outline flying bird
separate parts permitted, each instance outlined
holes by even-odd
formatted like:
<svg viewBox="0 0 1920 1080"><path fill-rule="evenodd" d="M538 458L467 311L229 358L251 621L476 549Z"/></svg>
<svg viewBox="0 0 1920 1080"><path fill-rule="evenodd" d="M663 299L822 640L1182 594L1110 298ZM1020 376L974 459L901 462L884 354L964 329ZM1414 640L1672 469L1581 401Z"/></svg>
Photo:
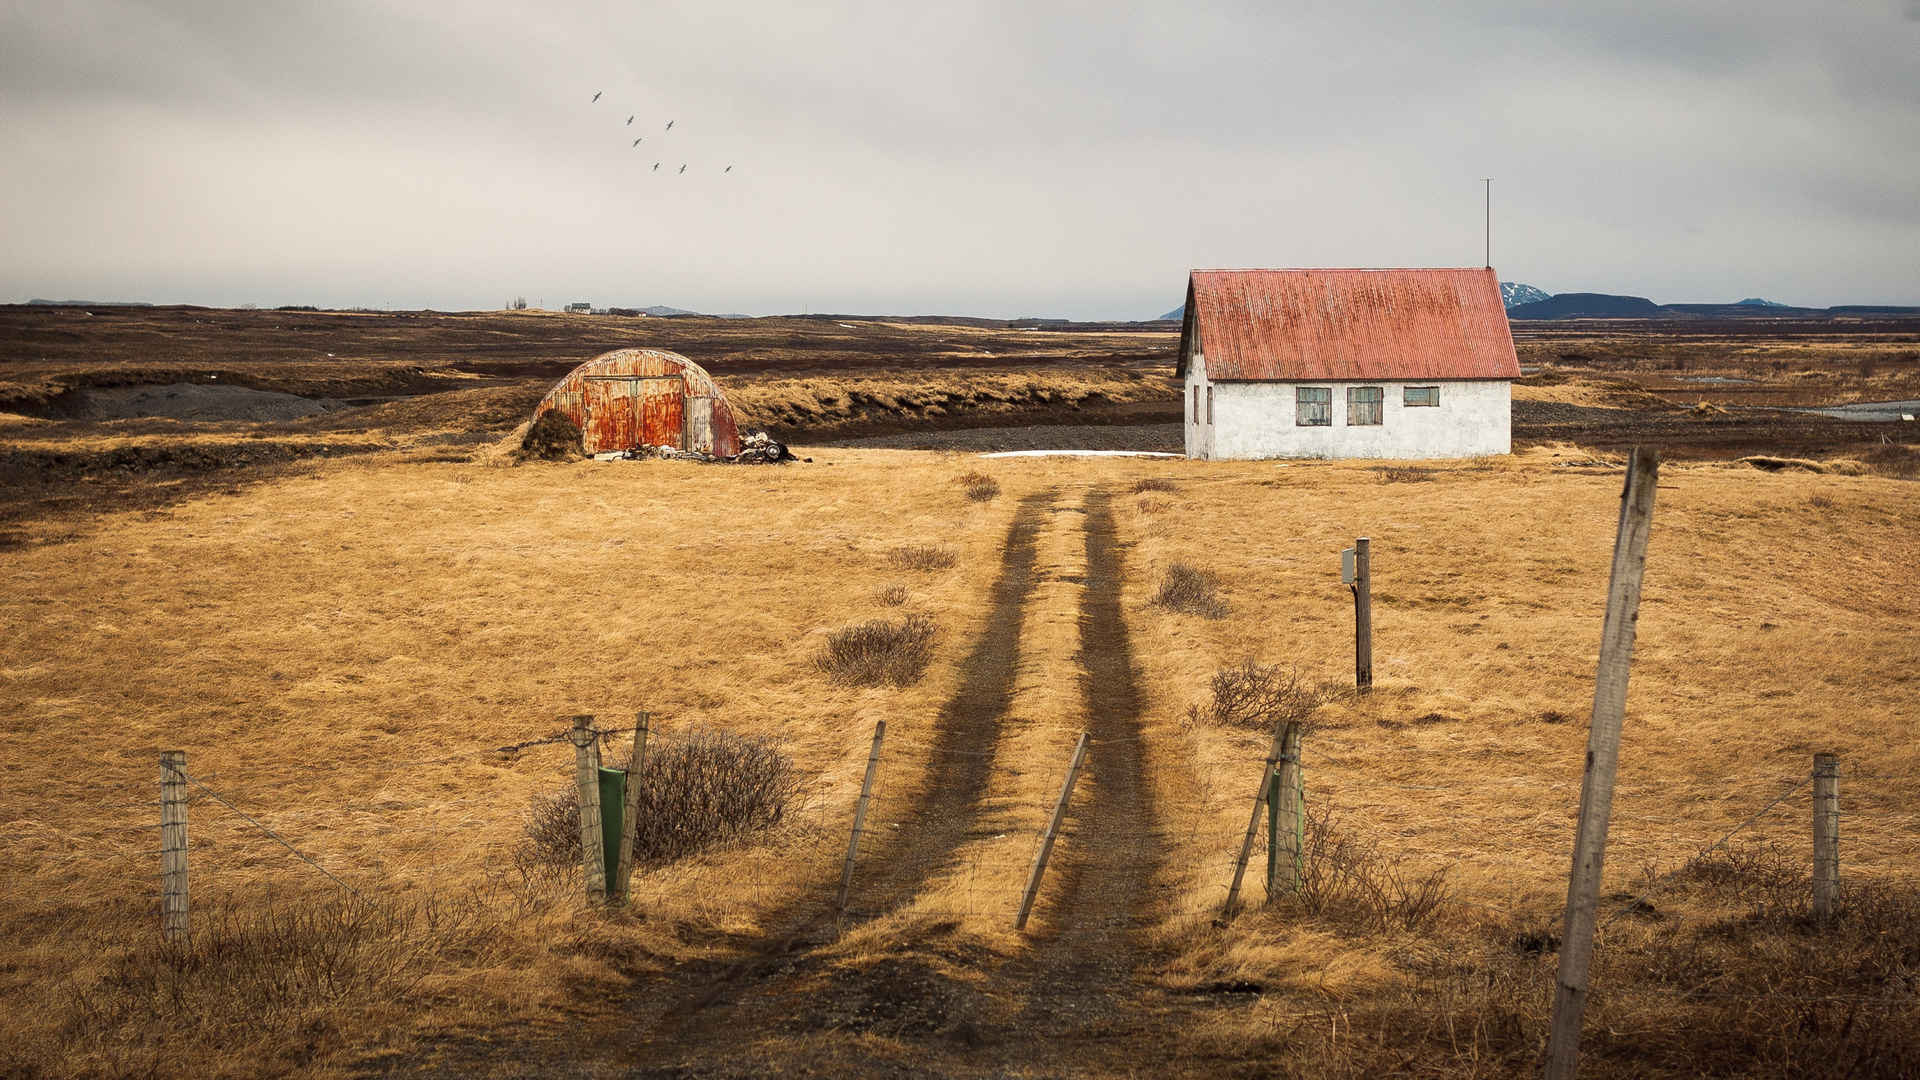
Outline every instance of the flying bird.
<svg viewBox="0 0 1920 1080"><path fill-rule="evenodd" d="M679 170L679 174L684 174L687 168L687 164L683 164Z"/></svg>
<svg viewBox="0 0 1920 1080"><path fill-rule="evenodd" d="M596 91L592 99L592 102L597 102L602 95L603 91Z"/></svg>
<svg viewBox="0 0 1920 1080"><path fill-rule="evenodd" d="M636 138L631 145L633 147L637 147L643 139L641 138Z"/></svg>
<svg viewBox="0 0 1920 1080"><path fill-rule="evenodd" d="M723 169L723 174L730 173L733 166L730 165Z"/></svg>
<svg viewBox="0 0 1920 1080"><path fill-rule="evenodd" d="M666 124L666 130L670 131L675 122L671 120Z"/></svg>
<svg viewBox="0 0 1920 1080"><path fill-rule="evenodd" d="M626 125L630 126L634 120L634 116L630 115L626 121Z"/></svg>
<svg viewBox="0 0 1920 1080"><path fill-rule="evenodd" d="M656 171L659 169L661 162L656 162L652 167L652 171Z"/></svg>

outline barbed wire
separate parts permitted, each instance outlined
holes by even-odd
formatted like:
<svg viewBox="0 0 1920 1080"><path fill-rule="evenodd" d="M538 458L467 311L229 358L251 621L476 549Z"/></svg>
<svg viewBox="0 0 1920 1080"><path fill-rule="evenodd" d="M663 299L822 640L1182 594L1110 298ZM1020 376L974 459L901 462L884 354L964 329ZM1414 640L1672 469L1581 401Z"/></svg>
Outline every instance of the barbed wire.
<svg viewBox="0 0 1920 1080"><path fill-rule="evenodd" d="M1610 914L1600 925L1603 929L1628 912L1640 908L1657 889L1672 877L1724 845L1734 836L1759 819L1812 780L1814 776L1810 773L1799 779L1760 809L1697 853L1685 862L1650 882L1639 895Z"/></svg>
<svg viewBox="0 0 1920 1080"><path fill-rule="evenodd" d="M166 767L185 782L198 788L233 813L242 818L270 837L354 896L364 901L366 897L359 891L335 875L270 828L239 809L217 792L207 787L194 777L168 762Z"/></svg>

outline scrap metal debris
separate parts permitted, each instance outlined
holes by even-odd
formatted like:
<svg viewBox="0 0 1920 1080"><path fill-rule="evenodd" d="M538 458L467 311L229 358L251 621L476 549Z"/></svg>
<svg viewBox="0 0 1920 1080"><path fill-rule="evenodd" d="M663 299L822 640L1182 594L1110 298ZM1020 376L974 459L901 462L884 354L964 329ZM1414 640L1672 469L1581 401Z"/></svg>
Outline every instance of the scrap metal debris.
<svg viewBox="0 0 1920 1080"><path fill-rule="evenodd" d="M800 459L811 463L811 458L801 459L792 454L788 447L774 439L764 431L748 433L740 437L740 452L731 458L684 450L670 446L639 446L623 451L602 452L591 456L598 461L656 459L696 461L706 463L756 464L779 464Z"/></svg>

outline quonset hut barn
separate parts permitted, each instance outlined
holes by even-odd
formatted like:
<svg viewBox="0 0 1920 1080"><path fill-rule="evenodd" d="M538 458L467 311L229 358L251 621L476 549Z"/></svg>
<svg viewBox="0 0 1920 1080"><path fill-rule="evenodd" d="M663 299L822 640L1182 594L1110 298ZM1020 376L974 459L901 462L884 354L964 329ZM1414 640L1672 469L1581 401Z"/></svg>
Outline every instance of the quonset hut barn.
<svg viewBox="0 0 1920 1080"><path fill-rule="evenodd" d="M712 377L696 363L670 351L634 348L607 352L576 368L550 390L533 413L536 421L548 411L558 412L581 430L584 450L589 454L633 449L640 446L666 446L728 459L739 453L738 429L732 412Z"/></svg>
<svg viewBox="0 0 1920 1080"><path fill-rule="evenodd" d="M1495 271L1472 269L1283 269L1197 270L1190 273L1177 372L1183 380L1186 454L1201 459L1299 458L1444 458L1508 453L1511 434L1511 383L1520 373Z"/></svg>

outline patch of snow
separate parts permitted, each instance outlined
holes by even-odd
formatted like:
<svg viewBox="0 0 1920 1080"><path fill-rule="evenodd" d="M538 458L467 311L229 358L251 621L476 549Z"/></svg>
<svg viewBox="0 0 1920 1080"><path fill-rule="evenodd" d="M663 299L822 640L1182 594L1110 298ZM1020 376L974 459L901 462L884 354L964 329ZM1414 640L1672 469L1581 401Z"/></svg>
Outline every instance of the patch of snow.
<svg viewBox="0 0 1920 1080"><path fill-rule="evenodd" d="M1184 454L1164 452L1112 450L1072 449L1059 449L1057 450L1021 450L984 453L977 455L983 458L1060 457L1133 457L1156 458L1184 458Z"/></svg>

